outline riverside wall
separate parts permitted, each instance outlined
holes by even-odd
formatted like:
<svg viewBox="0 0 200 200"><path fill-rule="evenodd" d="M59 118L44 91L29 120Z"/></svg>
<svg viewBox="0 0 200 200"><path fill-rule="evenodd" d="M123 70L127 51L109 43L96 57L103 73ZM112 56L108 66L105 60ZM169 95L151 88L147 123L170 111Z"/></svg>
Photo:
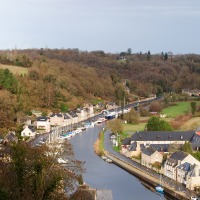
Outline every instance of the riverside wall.
<svg viewBox="0 0 200 200"><path fill-rule="evenodd" d="M155 187L159 184L159 180L151 175L138 168L133 166L126 162L122 160L117 157L106 151L105 152L105 156L111 159L113 162L115 164L127 171L135 176L139 179L140 179L143 185L153 191L155 191ZM165 191L166 196L170 197L170 199L179 200L189 200L190 198L191 197L187 197L185 193L180 191L174 190L176 189L167 184L163 182L163 186Z"/></svg>

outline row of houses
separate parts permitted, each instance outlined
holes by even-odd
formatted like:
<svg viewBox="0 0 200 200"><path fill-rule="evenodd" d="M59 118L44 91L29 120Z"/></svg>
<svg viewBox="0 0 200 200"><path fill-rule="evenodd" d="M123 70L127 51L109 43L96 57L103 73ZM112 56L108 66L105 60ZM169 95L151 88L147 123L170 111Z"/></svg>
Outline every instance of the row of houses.
<svg viewBox="0 0 200 200"><path fill-rule="evenodd" d="M183 89L182 92L182 94L186 94L190 96L200 96L200 90L198 89L191 89L193 90L187 89Z"/></svg>
<svg viewBox="0 0 200 200"><path fill-rule="evenodd" d="M89 118L94 116L94 113L93 106L88 106L90 107L80 108L75 111L70 111L67 113L53 113L48 116L49 117L43 116L39 116L38 114L36 121L33 123L29 120L26 124L22 132L21 131L21 136L26 136L31 137L36 135L36 133L41 132L50 132L52 127L58 126L62 127L67 126L81 122Z"/></svg>
<svg viewBox="0 0 200 200"><path fill-rule="evenodd" d="M185 184L187 189L194 190L200 187L200 162L191 155L185 152L181 151L176 151L170 155L172 148L177 149L186 142L190 143L194 151L200 150L200 132L196 131L180 131L176 132L168 131L161 132L157 131L142 131L134 133L131 137L125 139L122 143L121 153L127 157L133 158L141 155L140 163L148 168L155 169L155 166L161 166L160 172L166 176L180 183ZM164 155L167 155L167 159L164 161Z"/></svg>

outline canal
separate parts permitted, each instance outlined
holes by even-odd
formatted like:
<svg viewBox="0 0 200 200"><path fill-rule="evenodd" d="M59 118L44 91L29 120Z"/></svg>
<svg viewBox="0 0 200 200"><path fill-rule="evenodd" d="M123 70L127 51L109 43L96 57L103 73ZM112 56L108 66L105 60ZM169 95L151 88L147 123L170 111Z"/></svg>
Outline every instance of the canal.
<svg viewBox="0 0 200 200"><path fill-rule="evenodd" d="M129 173L115 165L111 163L111 164L107 163L94 153L93 146L98 136L99 131L103 129L103 125L98 125L93 128L88 129L82 133L77 135L70 140L70 142L73 146L74 151L76 160L77 159L85 162L84 168L85 166L86 171L83 175L84 181L93 188L111 190L113 196L113 200L147 200L145 199L152 200L161 200L159 199L165 200L169 198L161 196L155 192L145 187L140 181L140 180L135 177Z"/></svg>

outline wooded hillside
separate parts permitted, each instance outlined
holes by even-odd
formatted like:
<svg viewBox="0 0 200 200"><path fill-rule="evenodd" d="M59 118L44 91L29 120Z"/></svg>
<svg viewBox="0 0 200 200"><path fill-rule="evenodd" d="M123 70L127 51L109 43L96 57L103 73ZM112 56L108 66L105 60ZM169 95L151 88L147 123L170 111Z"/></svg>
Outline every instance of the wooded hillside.
<svg viewBox="0 0 200 200"><path fill-rule="evenodd" d="M134 96L147 97L153 94L161 94L164 92L173 92L180 93L183 88L193 89L200 88L200 55L173 55L170 53L162 53L159 55L153 55L149 52L143 53L132 54L130 50L119 54L107 54L102 51L87 52L76 49L28 49L26 50L8 50L0 51L0 112L1 116L0 123L0 128L4 128L14 126L18 115L22 115L29 112L33 109L39 109L46 113L48 110L57 111L65 111L68 109L74 109L81 106L85 103L95 103L99 99L119 102L124 100L129 101L134 100ZM8 69L5 68L8 64Z"/></svg>

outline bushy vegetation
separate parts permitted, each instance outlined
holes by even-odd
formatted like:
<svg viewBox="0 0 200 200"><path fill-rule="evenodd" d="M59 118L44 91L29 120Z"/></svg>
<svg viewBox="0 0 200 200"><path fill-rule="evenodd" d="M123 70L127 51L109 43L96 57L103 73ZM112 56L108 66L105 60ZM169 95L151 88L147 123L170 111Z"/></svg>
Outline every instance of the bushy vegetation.
<svg viewBox="0 0 200 200"><path fill-rule="evenodd" d="M28 49L26 50L8 50L0 51L0 63L5 65L14 66L21 66L27 69L27 73L22 74L18 73L14 74L10 72L13 70L0 69L0 88L2 92L6 97L2 99L2 105L6 103L7 99L12 104L11 108L12 114L7 114L4 109L0 109L4 128L9 128L12 120L14 127L19 112L27 113L36 108L46 113L50 110L57 112L71 110L84 105L84 103L92 103L96 104L98 99L102 101L114 101L119 104L124 101L129 102L135 100L135 97L145 98L153 94L159 95L164 93L175 92L164 101L172 100L181 100L173 94L180 93L183 88L193 89L199 87L200 83L199 72L200 74L200 56L191 54L180 56L173 55L168 57L163 54L152 55L150 52L142 53L123 52L118 54L108 54L102 51L95 51L89 52L76 49ZM158 105L153 108L159 110ZM198 106L196 111L198 113Z"/></svg>
<svg viewBox="0 0 200 200"><path fill-rule="evenodd" d="M59 144L54 144L51 148L46 146L35 148L33 148L28 145L19 142L18 144L12 145L8 145L0 150L1 155L3 155L3 159L0 159L1 170L0 171L0 198L6 200L14 199L18 200L27 199L31 200L46 199L51 200L55 199L64 200L70 199L69 198L70 193L75 189L74 187L78 184L81 179L80 176L83 171L82 163L74 159L72 149L70 144L63 144L59 146L62 148L55 148ZM64 155L67 158L68 162L65 167L56 160Z"/></svg>
<svg viewBox="0 0 200 200"><path fill-rule="evenodd" d="M146 127L148 131L172 131L173 129L169 123L163 119L160 118L156 116L152 116L148 121Z"/></svg>

